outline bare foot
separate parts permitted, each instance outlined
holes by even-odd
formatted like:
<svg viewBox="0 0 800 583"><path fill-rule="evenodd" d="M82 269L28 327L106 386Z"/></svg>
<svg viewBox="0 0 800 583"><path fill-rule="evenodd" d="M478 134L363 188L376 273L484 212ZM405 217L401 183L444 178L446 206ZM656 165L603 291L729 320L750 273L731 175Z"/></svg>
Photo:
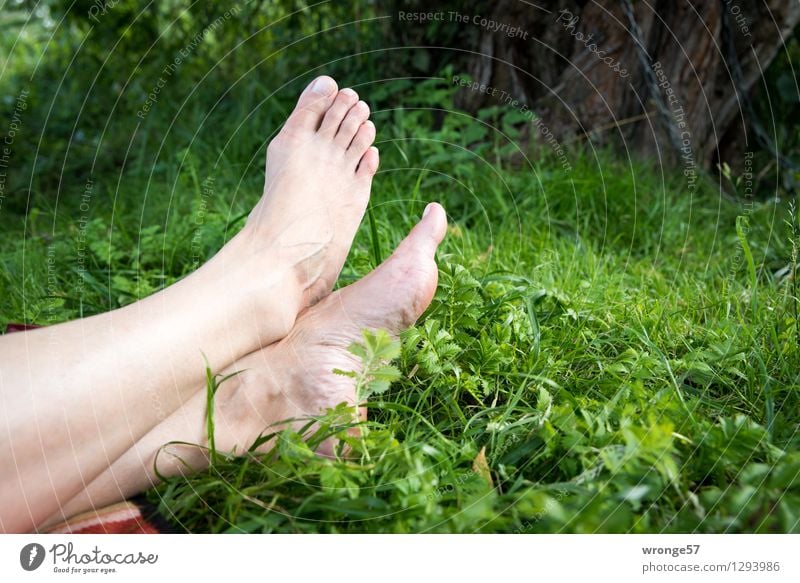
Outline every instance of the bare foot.
<svg viewBox="0 0 800 583"><path fill-rule="evenodd" d="M344 262L369 200L371 182L379 163L378 149L371 145L375 138L375 126L368 120L369 108L351 88L339 91L333 78L323 76L314 80L302 93L294 110L267 149L266 176L263 196L252 211L244 228L205 265L181 283L185 295L198 297L196 312L212 312L227 325L226 339L235 358L272 343L287 335L300 312L330 293ZM220 366L220 359L211 359L212 365Z"/></svg>
<svg viewBox="0 0 800 583"><path fill-rule="evenodd" d="M384 329L395 335L413 324L431 302L437 286L438 273L434 254L446 231L446 217L441 205L431 204L420 222L384 263L361 280L330 295L301 314L291 332L283 340L240 359L223 374L242 371L219 386L215 399L215 445L219 451L242 453L262 434L277 430L281 421L317 415L342 403L354 405L354 380L334 373L333 369L356 370L360 364L347 349L352 342L361 340L363 329ZM204 447L173 445L162 448L168 442L183 442L207 446L205 391L198 390L193 398L143 438L85 490L62 509L63 516L70 516L90 508L98 508L142 491L156 482L153 466L158 452L158 470L163 475L176 475L205 467L208 462Z"/></svg>
<svg viewBox="0 0 800 583"><path fill-rule="evenodd" d="M345 260L368 203L372 178L379 165L378 149L372 146L376 133L374 124L368 120L370 109L351 88L338 91L333 79L323 76L316 79L302 94L295 109L280 132L268 146L264 195L250 215L245 229L253 239L280 253L282 260L292 265L308 304L313 303L331 291Z"/></svg>
<svg viewBox="0 0 800 583"><path fill-rule="evenodd" d="M443 209L438 205L431 205L428 213L396 250L381 266L358 282L332 294L302 314L287 337L275 345L249 355L234 365L233 370L241 370L238 386L219 394L217 447L225 451L244 451L265 428L281 420L316 415L341 403L355 405L354 382L351 378L332 373L336 370L358 370L361 362L347 350L351 343L363 341L362 330L384 329L395 336L413 324L429 305L436 290L438 274L434 253L445 233L446 221Z"/></svg>
<svg viewBox="0 0 800 583"><path fill-rule="evenodd" d="M413 324L429 304L436 290L438 275L434 253L445 232L446 220L443 209L434 203L425 217L382 265L359 281L334 293L301 314L288 336L279 342L240 359L223 374L242 371L221 386L216 395L216 447L222 451L243 452L267 428L282 420L316 415L343 402L354 405L354 383L351 378L334 374L333 369L356 370L360 362L347 350L351 343L362 340L363 329L384 329L395 335ZM174 439L205 444L205 395L200 390L196 397L174 415L194 424L194 432L167 430L171 419L155 429L160 432L159 445ZM200 440L190 441L188 437L196 435L200 429Z"/></svg>

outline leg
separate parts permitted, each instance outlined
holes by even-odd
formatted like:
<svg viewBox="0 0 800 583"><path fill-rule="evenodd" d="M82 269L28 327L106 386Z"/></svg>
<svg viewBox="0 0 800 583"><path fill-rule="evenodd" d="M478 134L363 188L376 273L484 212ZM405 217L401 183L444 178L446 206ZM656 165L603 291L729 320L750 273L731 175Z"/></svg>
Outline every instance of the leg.
<svg viewBox="0 0 800 583"><path fill-rule="evenodd" d="M428 306L436 290L437 276L434 253L445 232L446 221L443 210L437 205L431 205L431 210L384 264L360 281L336 292L302 314L290 334L280 342L250 354L233 365L227 372L244 371L222 385L217 392L215 417L217 449L225 451L244 451L268 427L287 419L317 414L342 402L354 404L353 380L332 373L333 369L351 370L358 364L346 348L360 337L364 328L383 328L395 334L412 324ZM181 441L205 446L208 442L205 427L205 395L198 391L194 398L148 434L49 521L54 522L94 508L99 508L141 492L157 482L153 466L158 452L158 470L163 475L173 476L205 467L208 460L202 448L177 445L162 446L171 441Z"/></svg>
<svg viewBox="0 0 800 583"><path fill-rule="evenodd" d="M329 291L339 272L367 204L372 176L378 167L377 151L370 147L375 134L374 125L366 121L369 111L352 90L338 91L334 80L322 76L306 89L281 132L268 147L266 191L244 227L209 263L177 284L139 302L116 311L48 328L0 337L0 500L0 530L10 532L29 530L69 500L150 429L177 409L200 386L204 373L204 354L212 368L219 370L248 353L286 336L300 311Z"/></svg>

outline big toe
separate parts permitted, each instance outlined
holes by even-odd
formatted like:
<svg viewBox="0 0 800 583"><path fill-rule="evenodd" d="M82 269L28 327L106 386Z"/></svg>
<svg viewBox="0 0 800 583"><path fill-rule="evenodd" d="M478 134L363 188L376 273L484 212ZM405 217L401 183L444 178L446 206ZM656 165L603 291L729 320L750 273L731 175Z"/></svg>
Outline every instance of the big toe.
<svg viewBox="0 0 800 583"><path fill-rule="evenodd" d="M433 259L435 252L445 235L447 227L446 213L441 205L437 203L431 203L426 206L421 220L411 231L407 237L400 244L392 256L403 257L407 255L419 254Z"/></svg>
<svg viewBox="0 0 800 583"><path fill-rule="evenodd" d="M426 208L423 217L387 260L371 273L358 282L342 290L342 304L352 319L370 325L361 327L385 328L394 333L398 333L415 322L421 316L432 300L438 283L438 270L435 260L435 253L446 232L447 221L444 209L438 203L431 203Z"/></svg>
<svg viewBox="0 0 800 583"><path fill-rule="evenodd" d="M319 128L326 113L333 103L337 95L338 87L334 79L328 76L319 76L308 85L299 98L296 106L286 123L285 128L290 131L300 131L315 132Z"/></svg>

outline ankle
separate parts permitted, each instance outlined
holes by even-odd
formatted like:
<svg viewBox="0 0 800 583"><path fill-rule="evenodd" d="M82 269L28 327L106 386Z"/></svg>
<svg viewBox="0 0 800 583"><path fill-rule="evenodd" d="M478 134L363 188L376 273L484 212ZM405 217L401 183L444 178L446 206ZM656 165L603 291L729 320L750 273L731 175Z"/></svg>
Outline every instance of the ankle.
<svg viewBox="0 0 800 583"><path fill-rule="evenodd" d="M301 240L289 229L276 235L267 235L256 226L247 225L235 238L241 238L238 243L241 248L239 255L247 254L256 257L262 271L271 274L276 273L280 275L274 281L283 298L290 296L297 300L298 312L314 304L332 291L338 272L332 276L330 268L330 255L332 247L332 235L328 233L316 233L318 239L308 242Z"/></svg>
<svg viewBox="0 0 800 583"><path fill-rule="evenodd" d="M233 332L227 336L238 336L243 352L238 352L241 356L283 338L291 329L299 312L305 307L303 290L290 263L282 260L278 253L273 253L268 245L262 245L252 237L250 231L242 231L232 239L210 260L184 281L189 287L187 299L194 305L204 305L203 312L210 314L228 330Z"/></svg>

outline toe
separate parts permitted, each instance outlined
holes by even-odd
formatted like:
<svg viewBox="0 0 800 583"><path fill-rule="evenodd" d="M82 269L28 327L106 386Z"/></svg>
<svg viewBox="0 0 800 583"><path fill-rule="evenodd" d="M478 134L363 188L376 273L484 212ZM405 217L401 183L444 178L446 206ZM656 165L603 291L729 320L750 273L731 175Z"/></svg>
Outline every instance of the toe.
<svg viewBox="0 0 800 583"><path fill-rule="evenodd" d="M368 120L361 124L351 142L348 151L348 155L352 156L355 160L361 159L375 140L376 134L376 128L372 121Z"/></svg>
<svg viewBox="0 0 800 583"><path fill-rule="evenodd" d="M348 112L358 101L358 96L356 92L349 88L340 90L333 103L327 111L318 131L327 135L329 135L332 139L335 135Z"/></svg>
<svg viewBox="0 0 800 583"><path fill-rule="evenodd" d="M376 173L379 166L379 153L377 147L372 146L364 153L360 160L355 174L360 177L371 177Z"/></svg>
<svg viewBox="0 0 800 583"><path fill-rule="evenodd" d="M370 112L368 105L362 101L358 101L348 112L341 124L335 138L335 142L344 149L348 148L362 125L368 119Z"/></svg>
<svg viewBox="0 0 800 583"><path fill-rule="evenodd" d="M414 248L428 257L433 257L437 248L445 236L447 228L447 221L446 214L442 206L437 203L431 203L426 206L421 219L399 246L396 252L401 255Z"/></svg>
<svg viewBox="0 0 800 583"><path fill-rule="evenodd" d="M383 271L388 281L394 282L394 297L404 299L395 305L396 322L401 328L413 324L429 306L434 296L438 282L438 271L435 261L435 254L446 233L447 223L445 210L437 203L431 203L426 208L421 219L397 248L389 259L374 272Z"/></svg>
<svg viewBox="0 0 800 583"><path fill-rule="evenodd" d="M391 256L372 272L357 282L332 294L326 304L319 304L327 309L340 310L352 324L351 328L357 337L362 328L383 328L393 333L398 333L415 322L431 303L437 287L438 271L435 260L436 249L445 236L447 224L446 214L440 205L432 203L426 209L422 218L395 250Z"/></svg>
<svg viewBox="0 0 800 583"><path fill-rule="evenodd" d="M290 131L304 131L313 132L319 128L325 114L329 109L337 96L337 83L329 76L319 76L302 93L294 110L286 122L285 128Z"/></svg>

